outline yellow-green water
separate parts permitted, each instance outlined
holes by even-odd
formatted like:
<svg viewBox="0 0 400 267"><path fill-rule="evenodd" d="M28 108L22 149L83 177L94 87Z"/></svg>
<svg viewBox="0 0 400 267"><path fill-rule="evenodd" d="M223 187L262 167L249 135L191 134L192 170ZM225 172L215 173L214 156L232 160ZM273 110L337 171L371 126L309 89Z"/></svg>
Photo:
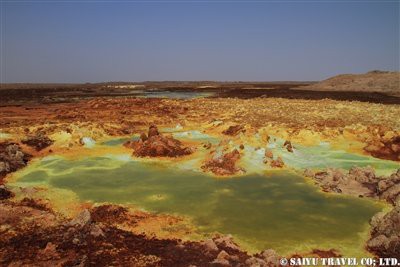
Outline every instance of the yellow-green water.
<svg viewBox="0 0 400 267"><path fill-rule="evenodd" d="M199 172L185 171L155 163L147 163L135 161L129 158L103 157L90 157L78 160L69 160L58 158L43 160L32 164L20 173L19 178L11 185L19 186L49 185L53 187L71 190L77 194L81 200L88 200L96 202L127 203L135 204L150 211L182 215L190 217L201 232L205 234L216 232L233 235L240 244L249 249L258 250L272 248L281 253L289 253L317 248L335 248L350 256L359 256L364 254L363 245L367 238L368 220L384 206L370 200L321 193L302 177L287 171L267 172L263 175L257 174L224 179L217 179Z"/></svg>

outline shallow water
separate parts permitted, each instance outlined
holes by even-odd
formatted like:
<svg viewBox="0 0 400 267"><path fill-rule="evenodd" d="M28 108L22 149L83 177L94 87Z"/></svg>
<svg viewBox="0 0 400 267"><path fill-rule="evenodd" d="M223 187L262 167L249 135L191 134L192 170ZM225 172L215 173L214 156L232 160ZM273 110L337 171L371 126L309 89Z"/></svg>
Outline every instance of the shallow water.
<svg viewBox="0 0 400 267"><path fill-rule="evenodd" d="M215 93L211 92L193 91L178 91L158 90L135 90L131 92L132 94L138 97L153 98L163 98L184 99L189 99L207 97L213 96Z"/></svg>
<svg viewBox="0 0 400 267"><path fill-rule="evenodd" d="M316 248L336 248L351 256L363 255L362 248L369 219L384 206L369 200L321 193L301 177L287 171L271 172L261 175L250 175L238 178L216 179L202 173L169 168L160 164L139 162L123 158L119 159L110 157L93 157L80 160L67 160L60 158L53 158L32 164L22 171L14 186L45 185L71 190L77 194L81 200L88 200L96 202L131 203L154 212L162 212L188 216L202 233L210 234L216 231L225 234L232 234L237 241L247 249L258 250L273 248L282 253L286 253Z"/></svg>
<svg viewBox="0 0 400 267"><path fill-rule="evenodd" d="M316 146L303 146L298 144L294 144L295 148L293 153L287 152L282 145L284 141L279 139L276 146L277 154L282 156L284 162L294 168L310 168L321 169L330 167L331 168L339 168L347 170L354 166L363 167L370 166L374 168L377 174L381 175L385 174L386 175L391 173L400 168L400 164L397 162L375 158L371 156L361 155L350 153L344 150L332 149L329 143L323 142Z"/></svg>
<svg viewBox="0 0 400 267"><path fill-rule="evenodd" d="M128 137L115 138L108 140L107 140L101 143L101 145L110 146L116 146L123 145L125 142L130 141L135 141L139 139L139 136L135 135L136 136Z"/></svg>

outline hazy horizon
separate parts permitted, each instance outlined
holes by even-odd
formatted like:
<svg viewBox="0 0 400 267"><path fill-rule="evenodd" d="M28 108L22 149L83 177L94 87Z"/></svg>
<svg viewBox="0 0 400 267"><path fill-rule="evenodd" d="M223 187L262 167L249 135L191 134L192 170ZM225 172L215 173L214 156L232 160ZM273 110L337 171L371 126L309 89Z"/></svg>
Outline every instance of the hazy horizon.
<svg viewBox="0 0 400 267"><path fill-rule="evenodd" d="M170 81L319 81L338 74L351 73L356 74L376 70L399 71L400 54L399 49L399 1L340 2L325 1L241 2L206 1L186 2L167 1L133 2L54 2L28 1L7 2L1 1L1 83L76 83Z"/></svg>

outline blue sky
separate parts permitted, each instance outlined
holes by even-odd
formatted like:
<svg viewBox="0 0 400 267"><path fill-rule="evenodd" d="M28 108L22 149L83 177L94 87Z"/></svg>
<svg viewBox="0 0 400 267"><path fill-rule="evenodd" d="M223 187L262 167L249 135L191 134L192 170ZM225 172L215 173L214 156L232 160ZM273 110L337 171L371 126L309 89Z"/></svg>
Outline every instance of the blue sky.
<svg viewBox="0 0 400 267"><path fill-rule="evenodd" d="M1 2L1 27L2 31L1 46L1 82L91 82L114 81L177 80L261 81L276 80L318 80L342 73L361 73L376 69L387 70L399 70L399 1L322 1L244 2L203 1L189 2L172 1L132 2L88 1L84 2L68 1L57 2L31 1L11 2Z"/></svg>

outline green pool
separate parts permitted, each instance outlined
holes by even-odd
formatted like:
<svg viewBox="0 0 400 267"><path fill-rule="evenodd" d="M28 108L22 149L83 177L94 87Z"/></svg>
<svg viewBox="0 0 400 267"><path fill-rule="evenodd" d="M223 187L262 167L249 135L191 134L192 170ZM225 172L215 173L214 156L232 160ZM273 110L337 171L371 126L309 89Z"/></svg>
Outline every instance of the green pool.
<svg viewBox="0 0 400 267"><path fill-rule="evenodd" d="M159 163L149 163L134 161L130 157L91 157L78 160L68 160L61 158L44 159L32 164L19 173L19 178L14 182L14 186L26 186L43 185L70 190L76 193L81 200L88 200L96 202L127 203L135 204L149 211L176 214L190 217L201 233L210 234L216 232L231 234L244 247L253 251L272 248L281 253L292 253L317 248L335 248L350 256L360 256L365 254L363 247L368 229L368 221L374 214L383 209L383 205L369 200L321 193L300 176L288 171L277 171L232 178L217 179L203 173L172 168Z"/></svg>

